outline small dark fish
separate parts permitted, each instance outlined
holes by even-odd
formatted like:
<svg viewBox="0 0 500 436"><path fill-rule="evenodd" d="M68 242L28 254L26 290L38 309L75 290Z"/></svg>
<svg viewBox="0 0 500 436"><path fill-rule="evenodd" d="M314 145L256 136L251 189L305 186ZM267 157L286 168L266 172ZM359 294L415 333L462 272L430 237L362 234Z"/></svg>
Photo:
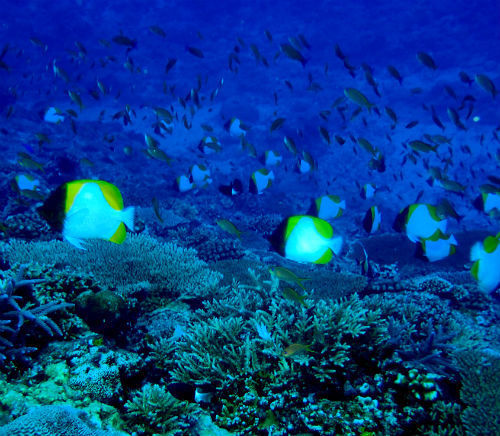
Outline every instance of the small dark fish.
<svg viewBox="0 0 500 436"><path fill-rule="evenodd" d="M462 82L467 84L470 85L472 84L474 80L470 78L468 74L463 71L462 70L459 74L459 77Z"/></svg>
<svg viewBox="0 0 500 436"><path fill-rule="evenodd" d="M475 74L475 79L476 83L480 86L487 92L492 95L493 100L496 97L497 91L494 84L491 79L487 76L482 74L477 74L476 76Z"/></svg>
<svg viewBox="0 0 500 436"><path fill-rule="evenodd" d="M420 121L414 120L405 125L406 130L407 129L410 129L416 126L419 122Z"/></svg>
<svg viewBox="0 0 500 436"><path fill-rule="evenodd" d="M319 131L322 138L327 145L330 145L330 138L328 130L324 127L323 126L319 126Z"/></svg>
<svg viewBox="0 0 500 436"><path fill-rule="evenodd" d="M270 42L274 41L273 40L272 34L271 34L269 30L265 29L267 30L264 31L265 35L269 41Z"/></svg>
<svg viewBox="0 0 500 436"><path fill-rule="evenodd" d="M399 72L394 66L390 65L387 68L388 71L391 76L398 81L401 86L403 79Z"/></svg>
<svg viewBox="0 0 500 436"><path fill-rule="evenodd" d="M454 99L457 100L457 96L455 92L451 86L447 85L445 85L444 88L445 90L448 94L450 96Z"/></svg>
<svg viewBox="0 0 500 436"><path fill-rule="evenodd" d="M164 38L166 35L165 31L159 26L153 25L154 26L150 26L149 29L151 32L159 36Z"/></svg>
<svg viewBox="0 0 500 436"><path fill-rule="evenodd" d="M127 37L124 35L120 34L112 38L112 40L114 43L128 47L130 49L136 48L137 46L137 40L131 39Z"/></svg>
<svg viewBox="0 0 500 436"><path fill-rule="evenodd" d="M450 119L456 126L457 127L462 130L466 130L466 128L461 121L458 113L456 110L450 107L447 108L447 113Z"/></svg>
<svg viewBox="0 0 500 436"><path fill-rule="evenodd" d="M386 105L385 110L386 114L389 116L394 123L395 124L397 124L397 116L393 109L387 106Z"/></svg>
<svg viewBox="0 0 500 436"><path fill-rule="evenodd" d="M346 58L346 57L340 48L338 44L335 44L334 51L335 49L335 54L340 60L344 61Z"/></svg>
<svg viewBox="0 0 500 436"><path fill-rule="evenodd" d="M423 152L428 152L432 151L436 152L438 145L432 145L419 140L414 140L409 142L409 145L413 150Z"/></svg>
<svg viewBox="0 0 500 436"><path fill-rule="evenodd" d="M439 127L443 130L445 130L445 126L444 125L441 121L437 115L435 108L432 104L431 106L431 114L433 122Z"/></svg>
<svg viewBox="0 0 500 436"><path fill-rule="evenodd" d="M273 131L281 128L285 122L287 120L284 118L276 118L272 123L270 128L270 132L274 132Z"/></svg>
<svg viewBox="0 0 500 436"><path fill-rule="evenodd" d="M187 51L194 56L200 58L204 58L204 54L203 53L199 48L191 46L187 46L185 47L186 51Z"/></svg>
<svg viewBox="0 0 500 436"><path fill-rule="evenodd" d="M303 47L304 47L309 50L310 48L311 50L311 46L303 34L299 34L298 37Z"/></svg>
<svg viewBox="0 0 500 436"><path fill-rule="evenodd" d="M177 59L173 58L169 58L166 65L165 70L166 75L175 65L177 61Z"/></svg>
<svg viewBox="0 0 500 436"><path fill-rule="evenodd" d="M437 65L436 65L434 60L428 53L422 52L418 52L416 56L418 61L423 65L430 69L435 70L437 69Z"/></svg>
<svg viewBox="0 0 500 436"><path fill-rule="evenodd" d="M307 62L307 61L303 55L295 48L290 44L286 43L284 43L280 45L280 47L281 51L289 58L293 60L295 60L301 63L304 68Z"/></svg>

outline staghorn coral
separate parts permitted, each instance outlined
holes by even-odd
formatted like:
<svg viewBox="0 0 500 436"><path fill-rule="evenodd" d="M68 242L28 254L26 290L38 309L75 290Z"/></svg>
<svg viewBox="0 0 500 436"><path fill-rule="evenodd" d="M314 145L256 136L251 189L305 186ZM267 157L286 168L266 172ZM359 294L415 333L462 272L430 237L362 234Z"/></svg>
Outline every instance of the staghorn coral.
<svg viewBox="0 0 500 436"><path fill-rule="evenodd" d="M63 336L61 329L48 315L54 312L74 307L69 303L53 301L33 307L33 303L26 300L26 294L32 294L32 285L43 283L45 279L23 279L25 267L21 265L14 279L8 276L1 281L0 286L0 363L4 363L7 358L11 361L27 361L27 354L36 350L32 345L38 341L28 337L33 335L37 336L42 329L47 337ZM26 327L26 323L37 327L32 330Z"/></svg>
<svg viewBox="0 0 500 436"><path fill-rule="evenodd" d="M131 234L122 245L97 240L88 243L86 251L80 251L62 241L39 242L28 243L18 240L12 240L5 251L6 257L11 263L20 262L35 262L41 264L68 266L81 273L93 276L102 287L113 288L125 295L144 289L144 283L149 283L149 292L162 294L174 298L180 296L207 296L220 281L220 274L210 271L204 262L198 259L196 251L179 247L171 243L164 243L144 234L137 235Z"/></svg>
<svg viewBox="0 0 500 436"><path fill-rule="evenodd" d="M282 297L277 281L261 282L259 276L255 275L255 285L242 285L236 282L225 289L223 299L205 303L205 308L196 312L194 320L180 337L168 339L154 345L154 359L162 359L162 366L175 366L170 372L173 381L216 384L222 409L215 419L217 424L235 431L256 431L270 419L266 412L271 409L274 415L273 429L279 435L289 427L303 432L308 429L299 413L305 395L330 396L333 390L338 390L338 395L344 396L343 383L352 371L357 372L355 362L370 349L383 341L386 335L386 328L378 310L368 310L356 295L337 302L320 300L310 309L296 305ZM288 347L292 344L308 344L301 352L289 352ZM376 367L377 363L374 355L370 364Z"/></svg>
<svg viewBox="0 0 500 436"><path fill-rule="evenodd" d="M145 434L151 435L156 434L173 434L182 429L186 429L190 425L188 421L193 420L195 411L198 410L196 406L176 399L162 386L155 384L145 384L130 400L125 403L127 425L133 431L139 431Z"/></svg>

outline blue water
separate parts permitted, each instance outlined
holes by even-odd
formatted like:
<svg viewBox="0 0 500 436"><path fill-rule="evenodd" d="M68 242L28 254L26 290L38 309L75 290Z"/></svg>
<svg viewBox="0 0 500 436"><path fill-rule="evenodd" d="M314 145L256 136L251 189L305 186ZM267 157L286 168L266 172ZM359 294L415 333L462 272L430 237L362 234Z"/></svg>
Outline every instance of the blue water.
<svg viewBox="0 0 500 436"><path fill-rule="evenodd" d="M314 318L316 305L351 297L352 290L325 292L342 273L367 281L360 298L369 311L380 305L373 298L387 299L403 313L422 309L422 320L413 319L415 332L407 336L406 347L446 356L447 364L405 354L403 345L390 347L388 337L364 364L352 361L353 370L344 372L334 388L325 387L314 366L328 349L317 337L289 337L262 358L276 368L288 360L300 376L278 386L254 380L269 377L260 372L232 384L210 378L215 394L208 404L190 403L220 427L237 434L450 434L499 434L497 394L485 390L500 380L486 382L488 375L476 382L478 401L474 402L464 380L476 360L499 369L498 316L498 284L486 292L471 274L470 247L499 232L499 208L486 212L476 205L481 192L500 193L500 137L499 111L500 64L500 5L498 1L334 2L302 2L112 1L100 2L63 0L56 2L4 2L0 9L0 136L3 147L0 204L3 242L61 240L61 233L48 228L35 211L56 187L71 180L90 179L109 181L120 190L125 206L136 206L136 227L128 232L149 235L161 244L170 242L197 250L201 259L224 276L219 286L252 282L246 270L249 266L262 272L261 283L269 291L269 265L281 265L313 281L303 283L312 302L303 316ZM330 193L346 203L342 216L330 220L334 235L343 237L343 250L327 264L299 263L285 258L267 240L283 219L308 213L314 199ZM457 238L456 253L433 263L415 256L418 244L392 229L398 212L412 203L441 206L446 199L455 210L444 212L448 222L446 233ZM6 383L0 394L4 424L21 415L31 405L67 404L91 412L87 404L69 395L56 401L37 398L23 405L7 400L11 382L25 383L33 365L45 368L53 353L42 346L25 363L12 359L2 367ZM154 362L131 383L123 382L120 394L106 401L126 423L100 417L103 424L131 434L155 434L129 416L125 405L145 385L158 384L165 387L179 381L171 372L175 365L159 367ZM110 353L126 350L148 360L150 351L143 321L166 304L140 295L148 301L147 309L131 305L125 319L127 339L88 325L84 334L101 333ZM420 370L419 381L438 373L437 399L420 400L409 383L400 393L394 374L407 374L413 368ZM292 305L282 313L294 320L293 310L303 310L299 302L284 299L281 290L291 283L281 279L279 292L248 311L271 311L271 303ZM175 179L188 174L195 163L207 167L211 176L181 193ZM249 189L253 172L266 167L274 173L272 184L257 195ZM427 304L418 285L431 277L450 282L453 296L425 287L431 296ZM195 315L204 302L222 297L214 294L190 305L187 325L216 318L217 312ZM382 216L380 228L370 235L363 229L362 220L370 206L378 206ZM12 183L20 173L36 178L38 186L21 193ZM446 332L423 321L437 304ZM276 150L284 160L277 166L264 165L264 152ZM218 140L218 152L202 152L201 142L210 135ZM325 412L336 410L343 418L319 418L309 409L312 403ZM3 278L14 277L19 265L2 258ZM302 174L298 168L303 151L313 158L313 169ZM380 415L360 405L360 396L380 402ZM0 325L14 325L8 304L0 307ZM221 191L237 179L242 182L242 192L230 197ZM183 416L177 432L197 435L194 424ZM83 332L65 332L61 344L79 343ZM43 119L51 106L65 119L57 124ZM263 401L242 401L250 378L258 386L248 390ZM290 404L266 411L280 391ZM362 198L362 187L369 182L376 186L374 198ZM226 219L243 232L240 238L217 222ZM227 126L234 117L246 127L233 135ZM287 396L287 389L304 397L305 410ZM366 97L366 104L346 95L351 87ZM474 344L463 339L460 324L476 337ZM286 356L289 344L312 346ZM411 141L422 141L434 150L412 149ZM397 311L386 310L380 319L387 324ZM489 416L488 424L473 426L477 416ZM30 344L16 332L14 347ZM8 351L12 339L0 343L0 356ZM285 146L284 137L293 139L298 153ZM381 373L386 385L377 387L373 377ZM191 388L202 381L195 378L181 381ZM241 418L245 414L259 416L260 424ZM500 266L497 256L488 267L488 274ZM393 66L401 75L401 84L386 67ZM237 405L232 412L220 412L230 401ZM373 152L362 146L361 137L370 142ZM51 296L30 301L37 307ZM231 312L220 312L221 319L232 318ZM309 367L293 360L311 359ZM73 320L86 318L69 310ZM376 168L376 159L384 159L385 166ZM167 109L170 119L156 112ZM363 261L370 263L370 271L363 270ZM366 392L358 387L365 383L371 386ZM343 385L344 394L331 394ZM75 304L76 294L64 300ZM435 65L422 61L427 54ZM483 85L486 77L494 88ZM282 125L271 127L281 117Z"/></svg>

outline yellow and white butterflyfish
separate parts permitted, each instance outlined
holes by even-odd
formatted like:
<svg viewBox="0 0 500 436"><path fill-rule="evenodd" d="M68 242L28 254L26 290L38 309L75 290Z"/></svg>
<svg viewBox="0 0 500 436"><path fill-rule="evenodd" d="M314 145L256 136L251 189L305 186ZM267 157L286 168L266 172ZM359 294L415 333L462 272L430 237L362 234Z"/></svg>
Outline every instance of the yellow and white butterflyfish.
<svg viewBox="0 0 500 436"><path fill-rule="evenodd" d="M257 194L261 194L267 189L272 186L272 183L275 178L274 174L272 170L268 170L265 168L261 168L251 174L250 181L250 192Z"/></svg>
<svg viewBox="0 0 500 436"><path fill-rule="evenodd" d="M328 222L317 217L306 215L299 215L286 218L275 231L271 237L271 241L276 250L281 254L288 259L299 262L308 262L320 264L326 264L332 259L334 254L337 255L341 252L343 241L342 236L334 236L333 228Z"/></svg>
<svg viewBox="0 0 500 436"><path fill-rule="evenodd" d="M40 180L29 174L19 174L15 176L15 185L16 190L21 191L28 190L32 191L36 190L40 188Z"/></svg>
<svg viewBox="0 0 500 436"><path fill-rule="evenodd" d="M486 192L481 194L482 204L484 212L488 214L492 213L495 209L500 212L500 192Z"/></svg>
<svg viewBox="0 0 500 436"><path fill-rule="evenodd" d="M182 174L176 178L176 186L179 192L183 193L188 191L194 188L196 186L195 185L192 180L191 177L184 174Z"/></svg>
<svg viewBox="0 0 500 436"><path fill-rule="evenodd" d="M226 131L227 130L231 136L238 137L245 136L247 132L248 128L248 127L243 124L239 118L234 117L225 124Z"/></svg>
<svg viewBox="0 0 500 436"><path fill-rule="evenodd" d="M204 154L210 154L220 152L222 148L221 144L217 138L213 136L204 136L198 145L198 149Z"/></svg>
<svg viewBox="0 0 500 436"><path fill-rule="evenodd" d="M470 260L474 262L471 269L472 276L478 281L479 288L485 292L492 292L500 286L500 232L495 236L488 236L482 241L477 242L471 247Z"/></svg>
<svg viewBox="0 0 500 436"><path fill-rule="evenodd" d="M371 183L368 183L364 185L363 186L360 194L363 199L370 199L374 197L376 189L375 185Z"/></svg>
<svg viewBox="0 0 500 436"><path fill-rule="evenodd" d="M277 152L272 150L268 150L264 152L264 165L269 166L273 166L281 164L283 157Z"/></svg>
<svg viewBox="0 0 500 436"><path fill-rule="evenodd" d="M403 209L398 215L394 223L394 229L401 232L405 232L410 241L417 242L430 237L438 230L445 234L448 220L439 218L436 212L436 207L425 203L414 203Z"/></svg>
<svg viewBox="0 0 500 436"><path fill-rule="evenodd" d="M205 187L213 182L211 176L210 171L205 165L201 164L195 164L190 167L190 173L192 182L201 187Z"/></svg>
<svg viewBox="0 0 500 436"><path fill-rule="evenodd" d="M90 180L86 179L68 182L61 185L53 192L39 209L39 213L45 218L52 227L62 232L63 238L77 248L84 249L84 241L88 239L101 239L120 244L126 239L126 227L134 229L134 207L124 208L122 196L117 187L110 183L100 180Z"/></svg>
<svg viewBox="0 0 500 436"><path fill-rule="evenodd" d="M321 219L328 220L340 217L343 213L346 207L346 202L337 195L324 195L314 200L313 209L315 215Z"/></svg>
<svg viewBox="0 0 500 436"><path fill-rule="evenodd" d="M422 240L421 245L422 255L427 258L429 262L433 262L441 260L453 254L455 254L458 243L453 235L447 235L443 234L439 229L435 234L428 238Z"/></svg>
<svg viewBox="0 0 500 436"><path fill-rule="evenodd" d="M45 111L44 116L44 121L55 124L58 124L64 121L64 116L62 111L57 108L53 107L50 107Z"/></svg>

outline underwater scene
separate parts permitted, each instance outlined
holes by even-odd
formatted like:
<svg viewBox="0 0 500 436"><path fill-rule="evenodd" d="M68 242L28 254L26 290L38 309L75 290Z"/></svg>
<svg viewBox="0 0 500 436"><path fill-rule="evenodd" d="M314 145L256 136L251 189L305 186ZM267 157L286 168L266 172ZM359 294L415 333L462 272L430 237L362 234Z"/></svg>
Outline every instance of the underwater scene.
<svg viewBox="0 0 500 436"><path fill-rule="evenodd" d="M2 147L0 190L0 436L291 435L500 435L500 19L499 0L331 1L105 1L61 0L53 2L4 0L0 10L0 139Z"/></svg>

